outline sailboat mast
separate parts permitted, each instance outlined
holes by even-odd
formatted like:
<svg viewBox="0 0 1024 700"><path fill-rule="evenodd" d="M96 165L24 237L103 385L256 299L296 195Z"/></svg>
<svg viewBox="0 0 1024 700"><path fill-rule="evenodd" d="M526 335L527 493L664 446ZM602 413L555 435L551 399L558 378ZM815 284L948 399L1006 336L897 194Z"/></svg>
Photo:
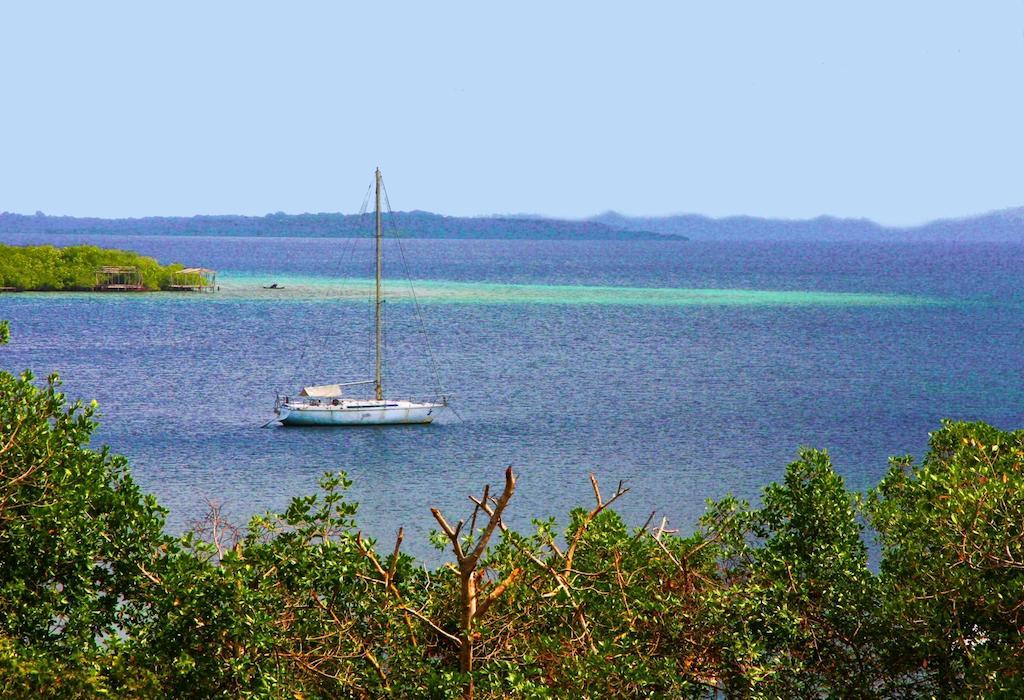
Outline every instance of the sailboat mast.
<svg viewBox="0 0 1024 700"><path fill-rule="evenodd" d="M376 251L375 300L375 396L378 401L383 401L382 374L382 320L381 316L382 294L382 237L381 214L381 173L378 167L375 174L375 229Z"/></svg>

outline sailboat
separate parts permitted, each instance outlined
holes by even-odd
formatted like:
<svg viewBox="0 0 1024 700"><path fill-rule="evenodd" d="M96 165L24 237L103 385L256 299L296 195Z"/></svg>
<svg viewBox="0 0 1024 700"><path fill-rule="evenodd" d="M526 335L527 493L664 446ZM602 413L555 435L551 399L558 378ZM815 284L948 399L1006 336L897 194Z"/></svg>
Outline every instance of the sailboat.
<svg viewBox="0 0 1024 700"><path fill-rule="evenodd" d="M447 406L447 397L425 402L408 399L385 399L382 377L382 343L383 337L382 314L382 242L381 207L382 177L379 167L375 173L375 235L376 249L375 294L375 379L304 387L296 397L278 396L274 406L278 421L283 425L334 426L416 424L430 424ZM374 397L349 397L344 393L351 387L370 384L374 387Z"/></svg>

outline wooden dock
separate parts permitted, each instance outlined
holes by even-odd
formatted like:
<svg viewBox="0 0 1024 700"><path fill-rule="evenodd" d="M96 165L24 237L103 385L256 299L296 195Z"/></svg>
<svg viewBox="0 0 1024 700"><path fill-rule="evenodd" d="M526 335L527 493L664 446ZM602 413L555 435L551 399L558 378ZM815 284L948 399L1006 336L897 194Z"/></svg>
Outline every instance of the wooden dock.
<svg viewBox="0 0 1024 700"><path fill-rule="evenodd" d="M121 267L113 266L103 266L96 270L95 284L93 288L94 291L145 291L141 273L136 266Z"/></svg>
<svg viewBox="0 0 1024 700"><path fill-rule="evenodd" d="M175 272L170 285L170 289L177 291L206 292L215 292L217 288L216 285L216 271L211 269L194 267L192 268L185 268Z"/></svg>

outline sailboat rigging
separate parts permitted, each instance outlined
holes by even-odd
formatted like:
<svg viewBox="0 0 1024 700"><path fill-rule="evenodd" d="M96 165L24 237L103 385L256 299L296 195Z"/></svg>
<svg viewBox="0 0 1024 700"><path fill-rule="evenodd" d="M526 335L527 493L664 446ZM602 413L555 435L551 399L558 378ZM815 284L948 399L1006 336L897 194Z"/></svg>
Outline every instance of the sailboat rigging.
<svg viewBox="0 0 1024 700"><path fill-rule="evenodd" d="M383 293L382 283L383 261L381 211L382 177L379 167L375 173L375 297L374 332L375 346L374 379L324 385L304 387L297 397L278 396L274 406L278 421L284 425L311 425L334 426L411 424L429 424L448 406L446 397L423 402L406 399L387 399L384 394L382 371L383 322L382 315ZM350 398L344 395L346 387L374 384L374 396L370 398Z"/></svg>

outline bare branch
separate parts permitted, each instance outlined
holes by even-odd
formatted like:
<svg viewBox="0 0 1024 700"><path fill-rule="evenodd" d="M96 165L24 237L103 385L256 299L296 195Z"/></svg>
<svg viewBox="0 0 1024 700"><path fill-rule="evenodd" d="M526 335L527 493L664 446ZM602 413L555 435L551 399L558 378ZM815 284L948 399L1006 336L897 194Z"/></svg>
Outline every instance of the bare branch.
<svg viewBox="0 0 1024 700"><path fill-rule="evenodd" d="M19 414L17 421L11 431L9 439L2 449L0 447L0 456L13 447L14 446L18 433L27 417L27 414Z"/></svg>
<svg viewBox="0 0 1024 700"><path fill-rule="evenodd" d="M473 496L468 497L476 506L480 510L481 510L489 516L493 514L492 510L485 500L480 500Z"/></svg>
<svg viewBox="0 0 1024 700"><path fill-rule="evenodd" d="M447 521L438 509L432 507L431 512L435 519L438 523L442 530L452 543L454 552L459 563L465 558L458 538L458 534L462 526L462 521L459 521L457 528L453 528Z"/></svg>
<svg viewBox="0 0 1024 700"><path fill-rule="evenodd" d="M474 548L468 559L474 566L483 553L494 530L500 521L502 513L514 493L516 482L512 467L510 466L506 469L505 480L505 486L501 495L497 500L488 522L476 543Z"/></svg>
<svg viewBox="0 0 1024 700"><path fill-rule="evenodd" d="M482 616L491 605L513 582L522 572L521 567L516 567L506 578L489 592L485 599L480 602L476 612L477 616Z"/></svg>
<svg viewBox="0 0 1024 700"><path fill-rule="evenodd" d="M490 516L490 512L481 505L487 503L489 496L489 485L485 485L484 487L482 499L478 502L474 497L470 496L470 500L474 502L477 506L474 510L472 514L470 528L470 534L475 536L476 530L476 524L478 512L482 509Z"/></svg>
<svg viewBox="0 0 1024 700"><path fill-rule="evenodd" d="M681 563L671 552L661 540L660 535L661 530L659 527L658 534L651 533L651 537L670 559L680 572L684 574L688 573Z"/></svg>
<svg viewBox="0 0 1024 700"><path fill-rule="evenodd" d="M443 516L438 509L432 507L431 512L439 524L443 531L450 539L455 537L456 533Z"/></svg>
<svg viewBox="0 0 1024 700"><path fill-rule="evenodd" d="M605 509L628 492L630 488L624 488L622 480L620 481L613 497L607 501L602 500L596 476L592 472L589 476L598 503L589 513L576 531L564 557L564 576L568 576L571 569L574 555L579 542L593 520Z"/></svg>
<svg viewBox="0 0 1024 700"><path fill-rule="evenodd" d="M587 640L588 644L592 650L596 651L596 647L591 638L587 621L582 609L577 602L567 577L538 557L533 552L526 548L516 539L512 538L512 543L521 553L542 570L548 573L554 578L557 585L565 594L574 611L576 618L580 625L583 638ZM548 594L541 594L541 598L550 598L557 594L557 589Z"/></svg>
<svg viewBox="0 0 1024 700"><path fill-rule="evenodd" d="M516 570L492 591L492 595L480 599L478 585L484 575L476 569L496 528L505 529L501 519L502 514L514 492L516 481L511 465L505 472L505 486L499 498L495 500L490 495L490 488L485 486L482 498L468 497L475 505L470 522L470 530L466 546L472 550L467 554L459 540L459 534L465 522L460 520L457 526L453 528L437 508L432 508L431 512L451 543L457 560L460 586L460 623L459 648L460 671L468 676L468 682L464 688L463 697L472 699L473 695L474 622L477 616L501 594L518 574ZM482 511L488 516L487 522L478 537L475 531L478 515ZM444 633L446 637L451 638L448 633ZM493 508L488 504L493 501Z"/></svg>
<svg viewBox="0 0 1024 700"><path fill-rule="evenodd" d="M654 533L650 533L652 538L656 543L666 554L681 573L686 577L693 576L706 582L710 581L707 577L696 571L692 571L671 552L660 538L656 537ZM687 559L701 549L708 541L705 541L692 548L687 552ZM690 585L688 581L686 585Z"/></svg>
<svg viewBox="0 0 1024 700"><path fill-rule="evenodd" d="M404 529L400 527L397 534L391 562L386 578L389 586L391 585L395 575L399 558L399 550L404 537Z"/></svg>
<svg viewBox="0 0 1024 700"><path fill-rule="evenodd" d="M141 573L149 580L153 583L158 585L162 583L160 578L156 575L150 572L149 572L141 563L137 565Z"/></svg>
<svg viewBox="0 0 1024 700"><path fill-rule="evenodd" d="M383 577L382 581L365 577L369 581L383 584L387 590L391 592L397 601L402 602L402 597L394 582L394 575L397 564L400 546L403 539L403 529L399 528L390 569L385 571L374 551L366 546L361 537L361 532L356 533L356 543L361 552L373 565L379 574ZM418 646L417 637L408 615L404 615L405 621L413 646Z"/></svg>
<svg viewBox="0 0 1024 700"><path fill-rule="evenodd" d="M657 511L652 511L648 517L644 525L639 529L634 537L634 540L639 540L647 531L656 514Z"/></svg>
<svg viewBox="0 0 1024 700"><path fill-rule="evenodd" d="M615 495L608 501L603 505L606 507L610 505L624 495L630 491L630 488L624 487L624 483L621 479L618 483Z"/></svg>
<svg viewBox="0 0 1024 700"><path fill-rule="evenodd" d="M667 516L663 516L662 520L657 529L655 535L655 539L659 540L666 533L670 534L674 534L678 530L670 530L667 528L668 524Z"/></svg>
<svg viewBox="0 0 1024 700"><path fill-rule="evenodd" d="M434 630L454 643L458 646L461 646L461 639L446 631L435 623L422 613L412 608L402 604L401 609L412 614L433 628Z"/></svg>
<svg viewBox="0 0 1024 700"><path fill-rule="evenodd" d="M224 514L224 507L227 502L206 498L207 512L202 518L192 522L192 530L205 541L214 546L218 560L222 560L229 549L233 549L240 555L241 551L238 547L242 538L241 529L230 521Z"/></svg>
<svg viewBox="0 0 1024 700"><path fill-rule="evenodd" d="M363 647L365 657L370 663L378 675L385 690L390 690L390 685L386 675L377 659L369 649L364 646Z"/></svg>

